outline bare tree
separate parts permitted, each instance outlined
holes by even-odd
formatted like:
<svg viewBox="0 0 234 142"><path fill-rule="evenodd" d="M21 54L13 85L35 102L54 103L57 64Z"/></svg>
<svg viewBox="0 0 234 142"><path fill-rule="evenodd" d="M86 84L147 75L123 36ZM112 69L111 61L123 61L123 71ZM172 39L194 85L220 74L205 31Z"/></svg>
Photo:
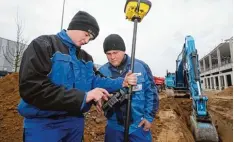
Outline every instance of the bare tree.
<svg viewBox="0 0 234 142"><path fill-rule="evenodd" d="M5 51L3 53L4 57L6 60L14 70L14 72L17 72L19 68L21 61L22 56L24 51L27 47L27 42L23 37L22 33L23 33L22 21L19 18L18 11L17 11L16 24L17 28L16 33L16 42L12 43L14 44L12 45L11 46L8 40L7 44L5 48Z"/></svg>

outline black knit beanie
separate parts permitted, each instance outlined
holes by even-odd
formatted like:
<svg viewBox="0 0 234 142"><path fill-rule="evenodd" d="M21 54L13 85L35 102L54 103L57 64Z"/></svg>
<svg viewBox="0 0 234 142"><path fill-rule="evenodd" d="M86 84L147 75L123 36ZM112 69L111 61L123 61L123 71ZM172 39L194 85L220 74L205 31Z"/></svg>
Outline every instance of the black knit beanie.
<svg viewBox="0 0 234 142"><path fill-rule="evenodd" d="M94 40L98 35L99 33L99 26L96 20L93 16L88 13L83 11L80 11L75 14L75 15L72 19L67 29L68 30L80 30L88 32L91 34L92 34Z"/></svg>
<svg viewBox="0 0 234 142"><path fill-rule="evenodd" d="M111 34L105 38L103 45L104 53L105 53L111 50L118 50L123 51L127 50L125 48L125 44L123 39L117 34Z"/></svg>

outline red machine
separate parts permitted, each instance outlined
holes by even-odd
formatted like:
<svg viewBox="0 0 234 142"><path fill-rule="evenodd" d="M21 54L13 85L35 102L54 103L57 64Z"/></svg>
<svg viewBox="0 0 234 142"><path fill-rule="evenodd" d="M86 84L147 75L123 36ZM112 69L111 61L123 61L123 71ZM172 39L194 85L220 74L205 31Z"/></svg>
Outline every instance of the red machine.
<svg viewBox="0 0 234 142"><path fill-rule="evenodd" d="M165 78L161 77L158 77L154 76L154 81L158 88L158 92L163 92L161 91L165 89L165 82L164 84Z"/></svg>

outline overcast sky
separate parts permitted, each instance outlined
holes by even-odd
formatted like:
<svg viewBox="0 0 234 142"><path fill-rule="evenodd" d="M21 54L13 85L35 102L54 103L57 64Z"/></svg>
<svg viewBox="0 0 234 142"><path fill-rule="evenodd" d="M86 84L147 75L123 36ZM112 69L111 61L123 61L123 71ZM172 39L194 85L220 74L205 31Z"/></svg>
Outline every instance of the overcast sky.
<svg viewBox="0 0 234 142"><path fill-rule="evenodd" d="M138 26L136 54L136 58L141 59L149 65L154 75L161 76L165 76L167 68L171 72L175 71L175 61L182 48L184 41L185 35L192 35L195 40L196 47L201 58L208 53L223 40L230 38L233 34L233 4L232 0L151 0L152 4L151 10L148 14ZM16 40L16 27L15 20L18 6L19 17L23 22L24 29L23 32L24 38L30 42L33 39L43 34L55 34L60 31L63 0L0 0L0 37ZM63 29L66 29L72 17L80 10L84 10L95 16L100 26L100 32L98 37L87 45L81 47L93 56L95 63L104 64L107 60L102 47L105 37L112 33L116 33L121 35L125 41L127 49L126 53L131 54L133 27L133 23L126 20L125 17L124 10L125 0L66 0Z"/></svg>

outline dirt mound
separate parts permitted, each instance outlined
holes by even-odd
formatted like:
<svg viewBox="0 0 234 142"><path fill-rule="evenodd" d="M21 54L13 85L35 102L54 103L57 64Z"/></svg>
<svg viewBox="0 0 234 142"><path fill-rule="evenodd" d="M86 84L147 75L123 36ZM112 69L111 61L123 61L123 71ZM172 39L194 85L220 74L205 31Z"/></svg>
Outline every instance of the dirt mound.
<svg viewBox="0 0 234 142"><path fill-rule="evenodd" d="M13 73L13 74L8 75L3 78L0 79L0 126L0 141L3 142L18 142L22 141L22 126L23 118L19 116L19 115L16 109L20 98L18 92L18 75L17 73Z"/></svg>
<svg viewBox="0 0 234 142"><path fill-rule="evenodd" d="M89 112L85 114L85 124L84 141L87 142L103 142L104 140L105 129L106 123L106 119L104 115L97 112L95 108L96 107L92 107L90 111Z"/></svg>

